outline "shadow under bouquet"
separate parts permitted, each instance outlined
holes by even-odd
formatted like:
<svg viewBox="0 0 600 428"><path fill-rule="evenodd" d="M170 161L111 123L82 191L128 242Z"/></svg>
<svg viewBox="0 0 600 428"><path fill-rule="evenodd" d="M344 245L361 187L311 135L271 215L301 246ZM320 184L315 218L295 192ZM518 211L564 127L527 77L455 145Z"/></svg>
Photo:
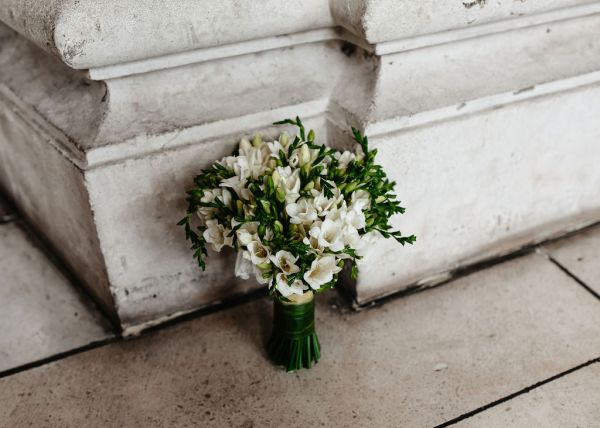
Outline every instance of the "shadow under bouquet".
<svg viewBox="0 0 600 428"><path fill-rule="evenodd" d="M352 127L357 146L356 152L336 150L315 142L315 134L311 129L307 134L300 118L274 123L298 126L298 134L293 139L283 132L276 141L266 142L257 134L252 140L242 139L236 154L221 159L197 176L187 198L189 205L186 216L178 223L185 228L186 238L192 242L193 256L203 270L208 245L218 253L225 245L238 250L235 271L237 276L246 279L253 275L259 283L266 285L274 300L273 334L267 346L268 355L277 365L282 365L289 371L307 368L320 359L320 345L314 328L315 295L334 286L344 265L348 264L352 278L358 275L357 261L376 238L393 238L402 245L415 242L415 236L404 236L390 227L389 220L392 215L404 213L394 193L394 182L390 182L381 166L375 163L376 150L369 150L367 137Z"/></svg>

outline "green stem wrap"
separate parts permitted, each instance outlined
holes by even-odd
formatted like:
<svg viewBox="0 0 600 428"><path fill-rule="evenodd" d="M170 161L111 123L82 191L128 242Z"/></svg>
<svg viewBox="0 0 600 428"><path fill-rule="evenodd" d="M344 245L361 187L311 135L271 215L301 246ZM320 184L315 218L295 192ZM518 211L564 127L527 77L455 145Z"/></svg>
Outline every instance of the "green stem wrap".
<svg viewBox="0 0 600 428"><path fill-rule="evenodd" d="M288 372L303 368L310 368L313 361L318 362L320 355L320 345L315 330L315 311L314 296L310 292L309 300L302 302L285 302L278 297L274 298L273 333L267 347L269 358L275 363L284 366Z"/></svg>

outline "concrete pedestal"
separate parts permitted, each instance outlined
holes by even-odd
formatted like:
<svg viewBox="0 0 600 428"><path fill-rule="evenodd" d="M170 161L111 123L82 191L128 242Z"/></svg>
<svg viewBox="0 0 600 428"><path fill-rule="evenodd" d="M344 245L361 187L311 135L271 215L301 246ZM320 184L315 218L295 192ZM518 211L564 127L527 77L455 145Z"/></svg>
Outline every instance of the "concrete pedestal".
<svg viewBox="0 0 600 428"><path fill-rule="evenodd" d="M416 247L402 248L383 241L363 263L355 291L359 304L415 284L428 285L447 277L454 269L600 220L600 130L597 119L600 115L600 2L568 0L473 2L342 0L307 0L293 6L281 1L193 1L173 2L117 0L67 2L56 0L43 2L7 0L0 11L0 111L0 183L127 334L176 315L258 288L258 284L233 278L233 254L211 255L206 273L196 268L177 222L185 210L184 193L197 171L232 151L240 137L258 131L273 137L279 130L269 125L276 120L299 114L322 138L338 146L350 144L349 126L361 128L379 150L381 162L398 185L398 193L409 211L397 221L401 230L418 235Z"/></svg>

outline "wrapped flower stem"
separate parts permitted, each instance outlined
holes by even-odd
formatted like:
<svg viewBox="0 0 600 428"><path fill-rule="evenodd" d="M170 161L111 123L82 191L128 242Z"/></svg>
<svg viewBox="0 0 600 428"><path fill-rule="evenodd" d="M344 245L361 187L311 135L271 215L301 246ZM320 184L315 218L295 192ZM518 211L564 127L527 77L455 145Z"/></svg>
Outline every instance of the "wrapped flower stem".
<svg viewBox="0 0 600 428"><path fill-rule="evenodd" d="M315 329L315 302L313 293L309 292L300 296L294 295L285 301L279 297L274 297L273 333L267 347L268 355L274 363L285 367L288 372L311 367L312 363L318 362L320 355L320 345Z"/></svg>

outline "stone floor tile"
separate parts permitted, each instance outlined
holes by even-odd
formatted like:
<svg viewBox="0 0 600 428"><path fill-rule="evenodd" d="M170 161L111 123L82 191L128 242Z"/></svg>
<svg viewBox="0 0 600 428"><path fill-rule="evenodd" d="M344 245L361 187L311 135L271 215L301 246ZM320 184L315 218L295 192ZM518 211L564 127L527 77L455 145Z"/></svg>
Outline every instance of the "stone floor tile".
<svg viewBox="0 0 600 428"><path fill-rule="evenodd" d="M79 292L30 240L16 223L0 224L0 324L2 331L0 335L0 371L9 369L19 366L85 345L112 335L109 325L86 300Z"/></svg>
<svg viewBox="0 0 600 428"><path fill-rule="evenodd" d="M462 421L455 426L459 428L475 428L536 427L555 428L596 427L600 426L600 363L595 363L553 381L533 390Z"/></svg>
<svg viewBox="0 0 600 428"><path fill-rule="evenodd" d="M600 294L600 225L577 234L569 238L563 239L544 246L547 252L559 263L577 277L598 294Z"/></svg>
<svg viewBox="0 0 600 428"><path fill-rule="evenodd" d="M600 356L600 302L544 257L534 254L496 266L451 283L357 313L349 311L334 293L319 296L317 326L323 348L323 359L312 369L289 374L271 365L265 358L264 345L270 330L271 304L266 298L162 329L135 340L114 343L0 380L0 425L18 426L32 423L62 426L325 426L432 427L599 356Z"/></svg>

